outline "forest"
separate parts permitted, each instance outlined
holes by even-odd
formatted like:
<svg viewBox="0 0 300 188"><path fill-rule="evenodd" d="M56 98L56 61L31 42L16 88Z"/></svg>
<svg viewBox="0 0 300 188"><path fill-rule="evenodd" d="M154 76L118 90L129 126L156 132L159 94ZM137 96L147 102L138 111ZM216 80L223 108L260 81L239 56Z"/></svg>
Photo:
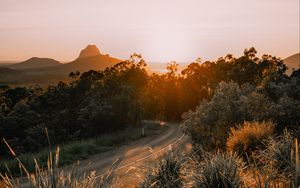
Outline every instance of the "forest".
<svg viewBox="0 0 300 188"><path fill-rule="evenodd" d="M300 119L300 70L295 70L290 76L286 75L287 68L281 59L271 55L264 55L258 58L256 49L252 47L244 50L244 54L240 58L229 54L214 61L208 61L202 62L200 58L189 64L186 68L179 72L177 62L169 62L166 67L166 73L160 74L147 72L147 63L140 54L134 54L127 60L101 71L91 70L87 72L71 72L69 76L72 82L63 82L44 88L38 86L24 87L8 87L0 88L0 138L4 138L17 154L35 152L48 147L48 142L43 133L46 127L53 146L78 140L83 140L91 137L96 138L106 133L122 130L128 127L140 127L142 119L150 119L181 122L181 126L187 134L191 136L194 147L206 151L218 151L216 155L206 154L213 160L215 156L224 158L222 151L236 152L246 162L251 153L256 151L258 145L263 147L262 140L270 136L279 137L285 132L296 138L300 137L299 127ZM6 149L0 149L1 161L11 158L10 151ZM1 142L0 148L6 148L5 143ZM169 187L179 187L183 184L177 184ZM224 187L231 187L226 182ZM146 187L147 181L142 185ZM258 137L257 132L261 133Z"/></svg>

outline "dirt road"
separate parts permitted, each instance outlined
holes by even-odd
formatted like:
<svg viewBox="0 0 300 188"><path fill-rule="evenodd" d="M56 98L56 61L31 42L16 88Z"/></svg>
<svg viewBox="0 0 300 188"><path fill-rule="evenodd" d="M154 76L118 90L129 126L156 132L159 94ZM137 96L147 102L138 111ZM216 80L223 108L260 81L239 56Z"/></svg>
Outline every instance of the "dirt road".
<svg viewBox="0 0 300 188"><path fill-rule="evenodd" d="M165 131L158 135L148 136L120 147L114 150L109 151L94 155L87 159L80 161L77 165L70 165L61 168L67 175L76 166L77 174L79 177L92 171L95 171L97 176L101 176L108 170L113 168L113 187L121 188L123 187L128 188L135 187L142 181L148 170L150 168L158 164L159 160L169 151L172 150L182 152L190 149L190 138L181 131L179 124L175 123L161 123L161 126L165 126L169 127ZM25 188L29 185L25 178L21 179L21 183Z"/></svg>
<svg viewBox="0 0 300 188"><path fill-rule="evenodd" d="M115 170L114 176L116 187L135 187L139 181L141 181L145 174L149 166L152 166L157 164L159 158L160 158L167 152L171 149L174 150L185 150L189 145L189 139L180 129L179 124L173 123L166 123L162 126L166 126L169 128L159 135L146 137L135 142L130 143L129 145L125 145L115 150L106 152L99 154L93 156L86 160L80 161L78 168L78 172L82 174L94 170L95 170L98 176L104 173L113 166ZM73 167L69 166L64 168L64 171L68 171Z"/></svg>

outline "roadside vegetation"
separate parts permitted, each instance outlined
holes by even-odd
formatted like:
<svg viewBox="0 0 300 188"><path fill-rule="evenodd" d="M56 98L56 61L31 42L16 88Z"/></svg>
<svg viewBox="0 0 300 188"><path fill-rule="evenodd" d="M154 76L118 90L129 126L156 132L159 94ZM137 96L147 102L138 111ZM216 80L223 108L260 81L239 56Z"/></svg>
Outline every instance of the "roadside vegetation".
<svg viewBox="0 0 300 188"><path fill-rule="evenodd" d="M249 151L246 147L241 156L233 150L232 152L230 147L225 150L220 150L209 151L205 150L200 146L194 146L194 150L184 155L172 152L160 161L156 166L151 168L139 186L140 188L187 187L212 188L218 187L225 188L247 188L251 187L264 188L277 188L284 187L295 188L299 186L299 178L300 168L298 139L296 139L288 132L286 131L279 136L273 136L252 144L256 145L255 150L248 155ZM256 122L252 124L247 122L246 129L250 126L265 126ZM263 144L263 148L258 147ZM256 132L257 137L260 133ZM229 137L229 143L230 142L231 137ZM243 155L247 156L244 159Z"/></svg>
<svg viewBox="0 0 300 188"><path fill-rule="evenodd" d="M300 70L295 70L289 77L285 73L287 68L281 59L270 55L265 55L257 57L255 48L244 49L244 54L240 57L235 57L229 54L214 61L207 61L203 62L199 59L189 65L179 73L177 62L169 62L166 74L146 73L146 63L140 54L133 54L130 59L110 67L103 71L90 71L83 73L76 72L70 73L70 77L73 81L69 83L60 82L55 86L49 86L46 90L39 87L25 88L20 87L0 89L0 137L5 138L19 156L26 152L43 151L49 144L42 133L45 126L49 131L49 137L54 139L50 145L53 149L58 145L69 146L68 153L78 153L78 159L83 158L92 152L83 145L88 145L95 151L104 149L97 140L105 139L105 134L114 134L119 131L135 128L141 129L142 119L161 119L169 121L181 121L182 127L191 137L195 151L188 156L182 156L184 160L179 159L176 155L169 156L161 162L157 169L151 169L141 187L163 187L162 184L172 187L185 187L187 181L197 187L296 187L299 183L299 162L298 141L300 134ZM0 150L2 161L10 161L11 157L8 150ZM62 162L73 161L71 155L64 154L62 149L62 157L67 156ZM132 135L119 135L120 139L130 140ZM4 148L6 144L2 143L0 147ZM116 142L112 140L107 142Z"/></svg>
<svg viewBox="0 0 300 188"><path fill-rule="evenodd" d="M161 126L157 123L153 122L154 123L149 122L144 124L144 134L143 136L141 128L135 127L130 127L123 130L111 133L107 133L100 136L96 138L88 139L80 141L76 141L60 145L59 165L62 166L70 164L80 160L86 159L92 155L111 150L115 149L120 146L131 142L139 139L146 136L154 136L159 134L167 130L167 127ZM1 173L9 173L14 176L20 176L23 172L22 168L20 170L19 159L26 168L29 173L34 172L36 167L35 160L37 161L40 167L43 168L47 166L49 155L49 148L45 148L47 149L42 150L37 153L25 153L18 156L18 160L14 158L0 162L0 169ZM47 132L43 132L44 136L47 141L46 133ZM55 152L55 148L51 149L50 147L51 152Z"/></svg>
<svg viewBox="0 0 300 188"><path fill-rule="evenodd" d="M209 97L200 99L196 106L182 115L182 127L192 138L194 151L186 155L181 161L187 161L180 164L180 171L176 174L183 174L176 180L184 182L181 187L204 187L208 188L221 187L241 188L246 187L271 188L284 187L298 187L300 183L299 143L300 103L299 99L300 83L299 70L294 72L290 77L285 75L286 68L280 59L267 55L257 58L255 48L245 50L244 56L236 59L229 55L218 60L214 66L219 67L214 69L218 74L219 81L206 90ZM197 89L204 88L200 81L210 78L209 83L216 78L212 75L206 76L209 71L201 71L213 65L210 63L196 64L189 66L193 71L187 69L188 73L192 75L194 79L198 81ZM162 187L159 182L169 179L171 170L157 177L150 185L151 176L146 176L144 182L141 183L141 187L148 183L148 187ZM150 172L165 168L163 164L158 164L155 170L151 169ZM177 181L171 180L166 185ZM179 157L175 155L174 160Z"/></svg>
<svg viewBox="0 0 300 188"><path fill-rule="evenodd" d="M100 175L96 175L95 171L88 172L82 176L79 176L75 167L69 173L65 173L63 170L59 169L60 155L60 151L59 146L54 152L50 151L47 157L47 167L45 168L39 164L34 157L35 165L34 163L35 169L34 174L30 173L24 163L16 156L14 152L6 142L7 146L10 150L11 153L20 164L20 169L25 173L20 177L26 180L13 177L10 173L6 174L0 174L2 181L0 181L0 187L11 188L20 188L24 187L41 188L54 188L52 187L61 188L71 187L74 188L96 188L94 187L102 188L106 188L110 186L114 180L113 179L112 175L114 168L113 163L111 168L107 170L104 174Z"/></svg>

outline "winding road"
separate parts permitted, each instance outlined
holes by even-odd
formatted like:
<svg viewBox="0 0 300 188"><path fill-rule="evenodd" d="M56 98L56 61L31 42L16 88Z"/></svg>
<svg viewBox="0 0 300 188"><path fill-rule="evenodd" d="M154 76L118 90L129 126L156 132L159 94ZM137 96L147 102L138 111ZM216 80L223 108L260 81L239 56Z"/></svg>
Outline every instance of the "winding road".
<svg viewBox="0 0 300 188"><path fill-rule="evenodd" d="M179 124L175 123L159 123L163 126L167 126L168 128L158 135L148 136L130 143L122 146L116 149L91 156L87 159L81 161L76 165L73 164L68 166L62 167L62 169L66 174L70 172L75 168L78 176L85 174L89 174L91 171L95 171L97 176L105 174L108 170L112 170L113 183L112 187L123 188L121 187L127 188L136 187L143 179L147 173L148 170L158 164L159 160L170 150L184 152L190 149L190 138L181 131ZM22 184L26 187L29 183L23 178Z"/></svg>
<svg viewBox="0 0 300 188"><path fill-rule="evenodd" d="M179 152L184 152L190 148L190 141L189 137L184 134L181 130L179 124L175 123L163 123L162 126L166 126L169 128L162 133L158 135L153 136L149 136L131 143L127 145L122 146L115 150L105 152L100 154L94 155L87 159L80 162L77 168L78 173L81 174L89 172L95 170L97 175L102 175L108 170L114 168L114 181L115 187L135 187L143 178L147 172L147 170L157 164L158 160L159 159L170 150L183 150ZM63 168L65 172L69 171L74 167L71 165Z"/></svg>

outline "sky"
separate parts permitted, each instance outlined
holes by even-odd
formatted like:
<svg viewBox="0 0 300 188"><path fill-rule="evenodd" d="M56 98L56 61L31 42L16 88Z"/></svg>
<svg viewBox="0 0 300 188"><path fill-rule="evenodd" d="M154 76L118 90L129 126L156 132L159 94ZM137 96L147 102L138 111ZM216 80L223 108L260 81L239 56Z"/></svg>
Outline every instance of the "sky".
<svg viewBox="0 0 300 188"><path fill-rule="evenodd" d="M50 57L65 62L73 60L79 55L80 50L91 44L96 44L102 53L123 59L127 58L134 52L141 53L146 61L159 62L175 61L180 62L191 62L200 56L202 60L214 60L229 53L240 56L244 49L253 46L257 49L260 55L267 53L284 58L300 51L299 36L299 0L170 0L53 0L49 1L43 0L0 0L0 60L24 60L34 56L39 57Z"/></svg>

